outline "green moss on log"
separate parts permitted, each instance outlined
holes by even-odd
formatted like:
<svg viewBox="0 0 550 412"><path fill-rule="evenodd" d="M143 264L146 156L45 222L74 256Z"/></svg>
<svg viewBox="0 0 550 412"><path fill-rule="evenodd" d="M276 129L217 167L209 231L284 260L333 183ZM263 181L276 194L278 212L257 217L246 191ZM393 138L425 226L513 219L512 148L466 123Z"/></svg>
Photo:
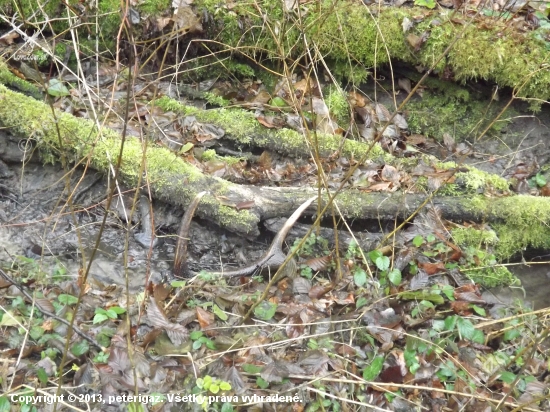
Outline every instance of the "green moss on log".
<svg viewBox="0 0 550 412"><path fill-rule="evenodd" d="M222 2L209 0L196 0L194 4L198 9L205 8L216 20L209 28L209 36L253 56L252 50L263 50L266 60L277 60L291 56L299 56L306 52L299 32L304 31L310 49L314 45L323 57L348 67L348 77L353 77L354 71L385 64L392 60L399 60L415 65L431 66L468 24L468 17L451 12L428 10L424 8L408 8L382 7L378 13L378 6L368 9L359 3L350 1L329 1L313 2L302 6L302 19L300 23L295 14L283 12L284 2L269 0L253 2L238 2L229 9ZM435 69L441 73L448 68L456 80L460 81L484 79L519 90L519 96L550 100L550 75L547 45L530 33L512 32L504 20L481 16L464 32L448 54ZM418 50L414 50L406 38L409 34L420 36L425 32L430 35ZM414 21L422 20L406 33L403 32L402 22L404 18Z"/></svg>
<svg viewBox="0 0 550 412"><path fill-rule="evenodd" d="M106 128L99 133L94 123L86 119L79 119L65 113L56 112L58 126L61 136L57 134L56 122L48 105L8 89L0 84L0 126L8 129L11 133L26 138L32 138L37 142L44 161L52 163L59 160L62 152L71 161L77 162L90 155L91 167L110 174L110 161L114 163L120 151L121 139L117 132ZM185 206L192 200L198 191L208 187L212 192L212 196L205 197L204 201L212 212L212 218L221 225L245 233L257 233L258 217L246 210L239 211L219 204L215 197L226 195L228 182L221 179L204 176L196 167L185 162L167 149L151 145L147 151L146 157L148 178L152 185L156 197L178 203ZM122 156L121 178L129 186L136 186L143 156L143 147L138 139L127 137ZM166 191L177 198L166 199Z"/></svg>

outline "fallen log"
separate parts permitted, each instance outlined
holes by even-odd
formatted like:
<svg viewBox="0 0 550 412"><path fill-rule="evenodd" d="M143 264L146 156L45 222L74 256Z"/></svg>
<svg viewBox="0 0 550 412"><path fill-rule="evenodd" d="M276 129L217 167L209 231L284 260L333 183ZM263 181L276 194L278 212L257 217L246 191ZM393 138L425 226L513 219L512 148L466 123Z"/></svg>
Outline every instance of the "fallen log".
<svg viewBox="0 0 550 412"><path fill-rule="evenodd" d="M203 174L196 168L165 148L149 144L145 158L147 163L146 173L151 185L153 196L179 207L186 208L198 192L206 190L210 193L205 196L198 207L197 214L233 232L250 237L259 235L259 222L276 217L288 217L309 198L317 194L316 188L277 187L256 187L237 184ZM45 104L0 85L0 126L5 128L10 134L19 138L33 140L45 163L58 161L61 152L74 163L89 161L90 166L105 173L110 173L110 159L114 160L119 151L121 139L115 131L105 128L99 131L91 120L76 118L69 114L57 112L54 120L50 107ZM430 202L439 208L444 218L459 221L464 220L494 222L506 234L498 233L506 242L506 255L528 247L550 247L550 201L546 198L527 196L488 197L481 195L463 197L449 196L434 197ZM347 188L337 195L336 202L344 218L389 220L405 219L425 202L428 194L368 192ZM127 186L136 187L143 154L143 145L138 139L127 137L122 157L121 179ZM18 140L10 141L5 134L1 145L0 158L6 161L13 161L13 153L17 152ZM249 209L239 210L238 205L251 200L255 204ZM303 215L312 215L317 212L317 208L310 207ZM325 194L322 203L328 200Z"/></svg>

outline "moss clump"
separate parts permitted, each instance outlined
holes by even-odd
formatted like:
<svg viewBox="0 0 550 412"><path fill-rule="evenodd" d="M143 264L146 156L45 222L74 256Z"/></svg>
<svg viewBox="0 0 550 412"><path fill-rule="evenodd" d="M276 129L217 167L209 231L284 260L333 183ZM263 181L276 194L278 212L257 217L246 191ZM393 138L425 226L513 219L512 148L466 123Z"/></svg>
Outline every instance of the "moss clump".
<svg viewBox="0 0 550 412"><path fill-rule="evenodd" d="M494 251L495 246L498 245L499 239L496 233L491 228L481 229L471 228L455 228L450 231L454 242L459 246L463 252L460 269L470 277L474 282L479 283L487 287L493 287L497 286L519 284L519 280L504 266L498 264Z"/></svg>
<svg viewBox="0 0 550 412"><path fill-rule="evenodd" d="M198 81L206 80L214 78L235 80L235 78L239 79L252 78L258 73L250 65L240 62L234 58L226 59L223 57L231 57L229 52L227 53L220 52L215 58L207 56L199 59L193 59L188 62L183 62L179 69L180 73L178 79L185 83L194 83ZM258 71L259 74L264 71Z"/></svg>
<svg viewBox="0 0 550 412"><path fill-rule="evenodd" d="M486 266L482 268L462 268L463 272L473 281L487 287L507 286L520 285L521 283L517 277L504 266L498 264L493 257L485 261L481 261L480 265Z"/></svg>
<svg viewBox="0 0 550 412"><path fill-rule="evenodd" d="M474 100L466 90L461 89L462 92L457 92L455 85L450 86L451 92L424 92L422 99L410 103L407 108L409 129L414 133L424 134L441 141L445 132L459 141L475 137L489 126L500 112L500 106L489 100ZM490 129L491 132L500 132L509 123L504 119L512 117L511 109L508 109L500 119L494 122Z"/></svg>
<svg viewBox="0 0 550 412"><path fill-rule="evenodd" d="M41 99L43 94L39 88L33 84L18 77L11 73L7 67L4 61L0 60L0 83L11 87L16 89L37 99Z"/></svg>
<svg viewBox="0 0 550 412"><path fill-rule="evenodd" d="M549 100L550 94L550 71L545 68L548 62L548 53L545 42L535 39L533 34L516 32L511 35L501 35L511 30L503 20L480 16L471 26L468 18L442 11L431 11L421 8L372 7L368 11L353 1L320 1L301 6L303 19L299 20L292 14L283 12L283 3L270 0L260 0L252 3L239 1L229 11L221 2L209 0L195 0L196 7L207 9L209 14L215 17L215 22L209 26L210 37L214 37L221 42L244 51L249 47L264 51L263 57L270 62L293 56L301 56L306 52L303 38L307 38L309 47L314 44L322 57L334 63L344 77L347 67L350 78L360 69L383 65L396 58L412 65L431 67L453 40L460 37L447 56L436 68L436 72L449 74L459 81L483 79L496 82L500 85L518 89L518 96ZM425 32L430 35L417 51L408 43L407 36L412 34L420 36ZM402 23L405 16L411 21L418 21L418 15L423 17L408 33L403 32Z"/></svg>
<svg viewBox="0 0 550 412"><path fill-rule="evenodd" d="M339 88L333 86L328 88L327 92L325 96L325 102L330 111L331 115L340 127L344 129L347 129L350 122L350 111L349 104L345 95L344 91Z"/></svg>
<svg viewBox="0 0 550 412"><path fill-rule="evenodd" d="M477 192L481 190L493 190L507 192L510 186L510 182L498 175L489 173L470 167L468 172L458 172L455 176L457 181L462 183L470 192Z"/></svg>
<svg viewBox="0 0 550 412"><path fill-rule="evenodd" d="M492 225L499 239L494 248L495 255L498 260L508 259L528 248L550 249L550 199L546 197L538 197L518 195L509 197L491 198L481 196L476 196L462 201L464 207L475 212L481 219L485 216L498 221Z"/></svg>
<svg viewBox="0 0 550 412"><path fill-rule="evenodd" d="M237 142L244 145L252 144L297 156L309 156L310 152L308 147L308 143L305 136L291 129L283 128L275 131L267 130L259 124L253 113L240 109L229 109L223 108L208 110L200 110L196 108L187 106L182 103L163 96L154 103L166 111L172 111L183 114L196 116L199 121L212 123L221 127ZM340 150L342 155L348 157L362 158L366 156L371 159L376 158L381 158L385 161L392 162L392 156L387 153L377 144L367 153L369 146L364 143L346 139L342 145L341 136L317 134L315 141L322 156L328 156Z"/></svg>
<svg viewBox="0 0 550 412"><path fill-rule="evenodd" d="M455 243L460 246L473 246L480 247L483 245L494 245L499 241L497 234L492 230L483 230L472 228L453 228L451 232L452 237Z"/></svg>

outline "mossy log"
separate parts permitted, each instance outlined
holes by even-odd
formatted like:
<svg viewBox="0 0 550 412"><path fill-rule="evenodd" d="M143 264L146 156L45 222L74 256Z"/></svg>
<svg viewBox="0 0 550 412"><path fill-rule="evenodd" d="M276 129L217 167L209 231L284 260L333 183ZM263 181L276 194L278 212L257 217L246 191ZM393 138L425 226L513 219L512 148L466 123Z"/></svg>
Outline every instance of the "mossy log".
<svg viewBox="0 0 550 412"><path fill-rule="evenodd" d="M214 16L206 26L208 38L213 39L230 53L237 51L256 61L263 55L265 63L285 59L299 59L309 55L330 62L332 73L352 79L357 84L367 79L369 68L399 61L428 70L437 61L434 71L461 82L482 79L494 82L500 86L516 89L518 97L533 97L532 104L536 106L550 99L550 78L547 43L537 37L537 32L520 32L511 28L510 23L501 18L486 17L481 14L474 18L452 10L439 9L431 10L420 7L379 7L378 3L371 8L352 0L310 2L300 6L301 10L286 10L286 2L269 0L233 2L232 7L223 7L218 0L195 0L194 7L206 15ZM452 45L444 59L437 59Z"/></svg>
<svg viewBox="0 0 550 412"><path fill-rule="evenodd" d="M127 137L122 156L121 179L126 185L136 187L142 159L146 160L148 177L155 197L185 209L197 193L206 189L211 193L204 197L198 209L198 214L234 232L253 237L259 233L259 222L270 218L288 216L302 203L317 192L315 188L271 187L257 187L234 184L218 178L207 176L167 149L150 144L144 157L142 144L138 139ZM90 166L105 173L109 173L110 163L119 153L121 141L120 136L115 131L105 128L99 131L94 123L89 120L76 118L66 113L55 112L55 119L49 106L0 85L0 125L16 137L35 140L44 162L57 162L62 154L72 163L89 161ZM440 208L445 218L459 221L466 220L495 222L509 255L527 246L550 247L550 201L546 198L526 196L487 197L481 196L435 197L431 202ZM345 217L390 220L397 218L404 219L420 207L428 195L397 193L370 193L346 188L337 198L339 209ZM239 210L226 204L236 205L251 200L255 202L251 209ZM13 161L13 150L7 146L8 142L4 140L2 153L11 153L9 161ZM318 209L311 207L307 213L314 214Z"/></svg>

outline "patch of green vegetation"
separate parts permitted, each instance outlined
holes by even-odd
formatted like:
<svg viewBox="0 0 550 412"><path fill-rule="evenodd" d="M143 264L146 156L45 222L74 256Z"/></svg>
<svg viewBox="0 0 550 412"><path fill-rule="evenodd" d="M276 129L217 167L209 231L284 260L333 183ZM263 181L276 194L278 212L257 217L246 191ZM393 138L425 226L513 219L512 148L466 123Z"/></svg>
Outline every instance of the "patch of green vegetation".
<svg viewBox="0 0 550 412"><path fill-rule="evenodd" d="M37 48L33 53L33 55L38 66L41 67L45 66L50 63L51 59L50 55L45 52L41 49ZM53 51L54 55L58 60L63 61L65 57L67 50L67 46L64 42L60 42L55 45L55 47ZM69 65L76 62L76 59L73 52L69 61Z"/></svg>
<svg viewBox="0 0 550 412"><path fill-rule="evenodd" d="M423 134L441 141L445 132L456 139L456 141L461 141L467 138L474 138L491 124L500 112L500 106L489 100L480 100L472 99L466 90L460 89L463 93L457 91L456 85L450 86L451 92L433 92L425 91L421 100L411 102L408 106L408 121L410 132ZM510 108L490 128L490 132L497 133L504 129L508 123L505 119L513 115Z"/></svg>
<svg viewBox="0 0 550 412"><path fill-rule="evenodd" d="M256 76L262 83L266 88L269 93L273 92L279 80L279 77L273 73L269 71L265 70L257 70L256 75Z"/></svg>
<svg viewBox="0 0 550 412"><path fill-rule="evenodd" d="M255 77L256 71L250 65L242 63L235 59L228 53L219 53L215 58L207 56L199 59L194 59L188 62L184 62L179 68L179 81L186 83L193 83L204 80L213 79L229 79L235 81L235 79L249 79ZM264 72L259 70L259 73Z"/></svg>
<svg viewBox="0 0 550 412"><path fill-rule="evenodd" d="M550 70L546 69L548 54L545 42L534 39L528 34L502 35L507 23L499 19L483 18L482 22L476 21L461 34L468 21L465 17L464 24L457 23L458 18L455 13L452 20L443 12L429 12L424 8L411 8L377 7L367 10L351 1L334 2L330 1L315 2L303 7L303 21L294 20L291 14L284 15L282 3L265 0L252 3L241 2L230 10L225 10L222 3L210 0L197 0L194 5L206 8L211 15L216 16L217 22L212 25L211 30L221 42L244 49L248 46L264 50L266 59L279 58L290 55L298 56L305 51L299 28L303 28L310 45L314 43L320 54L336 64L338 72L345 76L347 66L351 78L358 70L384 64L395 58L413 65L431 66L448 46L460 35L446 59L442 59L435 71L442 74L447 68L458 81L483 79L496 82L501 86L520 88L518 96L535 97L544 101L550 97ZM425 43L415 51L406 39L408 35L421 36L425 32L429 34ZM403 32L402 23L405 16L411 21L418 21L418 16L423 16L408 33Z"/></svg>
<svg viewBox="0 0 550 412"><path fill-rule="evenodd" d="M448 184L441 188L439 192L441 195L452 196L459 196L467 194L478 194L486 191L493 192L509 192L510 182L498 175L489 173L473 168L469 168L468 172L459 172L455 174L456 179L454 183ZM441 165L451 165L454 163L450 162L448 163L441 163Z"/></svg>
<svg viewBox="0 0 550 412"><path fill-rule="evenodd" d="M1 126L9 129L14 134L35 139L44 162L58 162L61 156L61 150L65 150L64 154L69 161L77 161L90 154L91 166L97 170L109 171L111 161L116 158L120 150L120 138L117 132L105 128L98 134L94 123L86 119L78 119L66 113L57 113L57 122L52 116L50 106L10 90L0 84L0 96L2 100L0 111ZM203 202L208 204L213 213L213 217L221 226L246 228L251 234L257 231L257 217L245 210L238 211L229 207L220 205L215 196L226 194L229 182L220 179L204 176L198 169L182 160L164 147L148 147L147 156L147 164L149 177L156 182L155 195L162 198L164 188L168 187L173 201L178 201L184 204L188 203L196 196L197 186L210 188L214 195L203 198ZM137 139L127 138L122 156L121 176L127 185L133 186L137 184L143 155L141 142ZM174 180L175 175L185 180L186 184L177 184ZM57 136L58 124L62 136Z"/></svg>
<svg viewBox="0 0 550 412"><path fill-rule="evenodd" d="M11 87L16 89L37 99L41 99L43 94L40 88L35 85L16 76L10 72L6 65L4 61L0 59L0 83Z"/></svg>
<svg viewBox="0 0 550 412"><path fill-rule="evenodd" d="M142 13L147 17L150 15L154 15L165 12L169 9L171 4L171 0L143 0L138 3L138 10Z"/></svg>
<svg viewBox="0 0 550 412"><path fill-rule="evenodd" d="M328 107L333 118L342 129L347 129L350 122L350 109L348 101L345 92L341 89L334 86L330 86L326 92L325 97L325 102Z"/></svg>
<svg viewBox="0 0 550 412"><path fill-rule="evenodd" d="M499 240L497 235L494 231L490 230L483 230L477 229L470 227L465 227L461 228L455 228L451 230L451 234L454 241L457 245L461 246L473 246L480 247L483 245L495 245Z"/></svg>
<svg viewBox="0 0 550 412"><path fill-rule="evenodd" d="M463 205L473 211L481 218L488 216L499 221L491 225L497 234L499 240L494 249L497 260L501 261L512 257L528 248L550 248L550 200L545 197L537 197L518 195L498 198L489 198L482 196L476 196L462 201Z"/></svg>
<svg viewBox="0 0 550 412"><path fill-rule="evenodd" d="M510 182L498 175L485 172L481 170L470 167L468 172L459 172L455 174L456 179L462 183L468 190L476 192L480 190L484 190L491 189L505 192L509 190L510 186Z"/></svg>
<svg viewBox="0 0 550 412"><path fill-rule="evenodd" d="M493 253L483 250L479 247L469 246L462 249L464 254L463 258L467 263L461 266L461 271L467 275L471 279L475 282L487 287L506 286L518 285L522 282L512 273L505 266L498 264L496 257Z"/></svg>
<svg viewBox="0 0 550 412"><path fill-rule="evenodd" d="M206 92L205 94L204 92L204 97L208 104L220 107L225 107L229 105L230 101L223 98L223 97L211 92Z"/></svg>
<svg viewBox="0 0 550 412"><path fill-rule="evenodd" d="M259 124L253 113L242 109L234 108L224 108L208 110L200 110L168 98L163 97L155 102L163 110L196 116L199 121L212 123L221 127L237 142L244 145L249 145L253 139L255 145L267 147L272 150L282 151L297 156L306 156L310 154L305 138L302 134L290 129L284 128L275 131L267 130ZM340 149L342 155L348 157L363 158L367 153L368 146L361 142L346 139L343 145L340 136L317 134L316 139L321 154L329 155ZM385 152L377 143L368 154L368 158L381 158L391 162L393 157Z"/></svg>
<svg viewBox="0 0 550 412"><path fill-rule="evenodd" d="M213 149L209 149L204 151L201 157L202 162L203 161L221 161L228 165L229 166L237 164L243 161L243 158L240 158L232 156L219 156Z"/></svg>

